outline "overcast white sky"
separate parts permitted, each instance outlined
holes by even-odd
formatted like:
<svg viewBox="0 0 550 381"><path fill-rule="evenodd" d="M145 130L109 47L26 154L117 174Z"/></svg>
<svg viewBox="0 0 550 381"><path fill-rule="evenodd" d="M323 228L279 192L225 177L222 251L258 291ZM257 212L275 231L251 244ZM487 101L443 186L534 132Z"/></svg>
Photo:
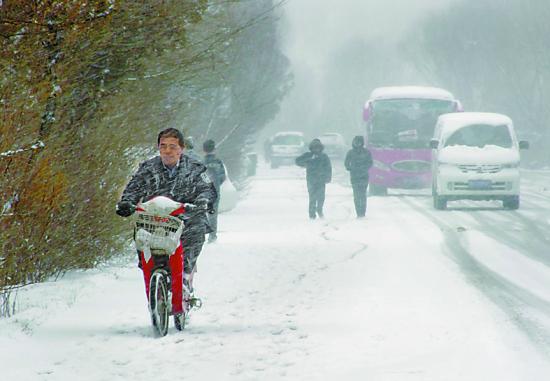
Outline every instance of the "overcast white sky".
<svg viewBox="0 0 550 381"><path fill-rule="evenodd" d="M280 114L264 133L269 134L279 130L294 129L301 124L304 107L315 113L313 105L317 104L317 95L323 91L322 85L328 69L329 60L332 60L331 70L334 69L334 56L348 41L362 39L368 41L374 39L384 39L385 44L389 45L401 39L410 28L414 28L421 16L444 7L457 0L289 0L284 6L280 27L283 51L289 58L294 79L294 87L283 101Z"/></svg>
<svg viewBox="0 0 550 381"><path fill-rule="evenodd" d="M307 65L313 68L321 65L329 52L352 38L362 37L366 39L377 38L382 38L388 41L394 41L402 36L408 28L414 28L415 23L423 14L446 6L454 0L308 0L289 0L284 9L284 17L281 27L284 51L290 59L293 65Z"/></svg>

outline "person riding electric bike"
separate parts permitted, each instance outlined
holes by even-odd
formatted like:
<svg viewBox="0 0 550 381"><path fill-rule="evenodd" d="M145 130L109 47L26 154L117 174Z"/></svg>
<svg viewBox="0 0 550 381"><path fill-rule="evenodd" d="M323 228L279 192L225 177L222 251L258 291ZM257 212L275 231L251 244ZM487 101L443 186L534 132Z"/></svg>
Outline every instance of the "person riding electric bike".
<svg viewBox="0 0 550 381"><path fill-rule="evenodd" d="M186 215L185 227L182 234L182 239L184 251L184 268L183 283L190 293L193 293L192 282L193 275L196 269L196 263L205 240L205 235L211 231L208 222L206 211L212 212L218 196L215 187L206 172L206 166L200 162L184 154L185 143L183 134L175 128L169 128L159 132L157 140L159 155L151 159L142 162L122 193L121 199L116 206L116 213L123 217L128 217L133 214L138 203L147 201L157 196L165 196L177 202L193 204L197 207L194 212Z"/></svg>

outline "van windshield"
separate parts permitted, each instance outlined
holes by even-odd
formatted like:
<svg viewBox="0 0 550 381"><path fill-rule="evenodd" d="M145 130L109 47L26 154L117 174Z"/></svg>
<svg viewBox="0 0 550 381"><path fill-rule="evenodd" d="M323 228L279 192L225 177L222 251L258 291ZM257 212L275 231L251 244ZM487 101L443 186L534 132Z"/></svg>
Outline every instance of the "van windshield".
<svg viewBox="0 0 550 381"><path fill-rule="evenodd" d="M466 126L456 131L447 138L445 143L445 147L458 145L476 147L482 148L487 145L493 145L508 148L512 148L512 139L507 125L495 125L477 124L475 125Z"/></svg>
<svg viewBox="0 0 550 381"><path fill-rule="evenodd" d="M297 135L292 135L288 134L290 135L279 135L274 137L272 145L301 145L301 144L303 140L301 136Z"/></svg>

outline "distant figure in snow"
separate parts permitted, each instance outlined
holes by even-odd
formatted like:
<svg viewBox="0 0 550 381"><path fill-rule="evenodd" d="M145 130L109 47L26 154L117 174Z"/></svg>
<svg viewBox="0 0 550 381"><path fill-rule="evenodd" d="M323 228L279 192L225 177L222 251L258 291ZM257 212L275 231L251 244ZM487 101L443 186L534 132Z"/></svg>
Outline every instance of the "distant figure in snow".
<svg viewBox="0 0 550 381"><path fill-rule="evenodd" d="M270 162L271 160L271 153L272 139L271 137L265 139L263 144L264 154L264 158L265 162Z"/></svg>
<svg viewBox="0 0 550 381"><path fill-rule="evenodd" d="M188 136L189 137L185 137L185 145L184 154L202 163L203 159L194 149L194 141L192 137Z"/></svg>
<svg viewBox="0 0 550 381"><path fill-rule="evenodd" d="M358 218L362 218L365 217L367 204L367 190L369 179L369 170L373 164L372 156L369 150L364 147L364 136L355 136L352 142L352 149L348 151L345 160L345 167L350 173L350 178L352 186L356 213Z"/></svg>
<svg viewBox="0 0 550 381"><path fill-rule="evenodd" d="M226 179L226 172L225 167L221 159L218 158L215 154L216 143L210 138L203 143L203 150L205 154L203 161L207 168L207 172L211 179L214 185L218 195L221 195L220 190L222 184ZM218 209L220 197L218 196L214 205L214 213L209 215L209 223L212 230L209 235L208 243L214 243L217 239L217 229Z"/></svg>
<svg viewBox="0 0 550 381"><path fill-rule="evenodd" d="M332 168L330 159L323 151L324 147L322 143L319 139L313 139L309 146L310 152L307 152L295 159L296 165L306 168L306 177L309 196L309 215L310 219L315 219L316 215L320 218L324 218L323 207L325 199L325 185L331 181L332 173Z"/></svg>

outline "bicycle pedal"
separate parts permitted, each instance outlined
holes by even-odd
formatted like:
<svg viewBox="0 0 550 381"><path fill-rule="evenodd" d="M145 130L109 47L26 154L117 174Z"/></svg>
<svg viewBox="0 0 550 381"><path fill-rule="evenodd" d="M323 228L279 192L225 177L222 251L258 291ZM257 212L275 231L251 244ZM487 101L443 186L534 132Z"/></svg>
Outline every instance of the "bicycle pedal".
<svg viewBox="0 0 550 381"><path fill-rule="evenodd" d="M189 305L193 308L195 308L200 309L202 306L202 299L193 297L189 299Z"/></svg>

